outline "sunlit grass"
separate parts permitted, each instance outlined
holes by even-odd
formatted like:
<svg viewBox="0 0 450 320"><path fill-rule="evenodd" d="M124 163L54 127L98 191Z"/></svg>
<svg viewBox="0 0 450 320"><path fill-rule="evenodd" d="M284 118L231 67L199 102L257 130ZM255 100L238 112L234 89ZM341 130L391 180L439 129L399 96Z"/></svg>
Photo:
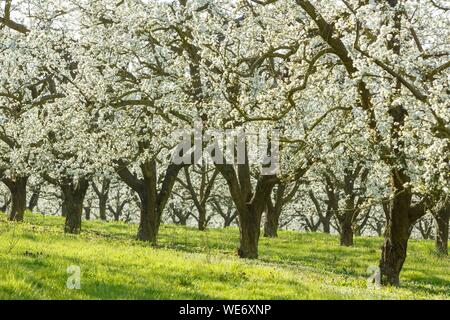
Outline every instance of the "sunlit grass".
<svg viewBox="0 0 450 320"><path fill-rule="evenodd" d="M239 233L237 229L198 231L192 228L165 225L161 227L158 247L154 248L134 240L137 226L120 223L84 222L82 234L78 236L65 235L62 228L63 219L59 217L46 217L35 214L27 214L25 223L8 223L4 215L0 215L0 298L5 299L352 299L450 299L450 260L434 255L432 241L411 240L408 251L408 257L403 270L401 288L367 289L368 267L377 265L382 242L381 238L356 238L356 245L352 248L341 248L337 237L318 233L281 232L278 239L260 239L260 259L256 261L242 260L235 256ZM71 290L66 288L67 267L72 265L81 266L81 290Z"/></svg>

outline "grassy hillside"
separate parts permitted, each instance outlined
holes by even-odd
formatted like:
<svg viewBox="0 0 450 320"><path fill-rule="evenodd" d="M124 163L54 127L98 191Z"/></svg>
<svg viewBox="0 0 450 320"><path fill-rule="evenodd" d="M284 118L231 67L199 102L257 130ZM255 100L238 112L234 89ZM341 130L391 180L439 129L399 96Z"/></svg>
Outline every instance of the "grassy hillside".
<svg viewBox="0 0 450 320"><path fill-rule="evenodd" d="M19 224L7 222L4 215L0 215L0 299L347 299L351 298L366 299L450 299L450 259L437 257L433 252L433 242L410 240L409 253L403 272L401 288L367 289L367 267L377 265L382 240L378 238L357 238L355 248L340 248L337 236L282 231L278 239L260 239L260 259L256 261L245 261L237 258L235 254L238 241L238 229L200 231L194 229L168 225L161 228L159 248L153 248L133 240L137 226L119 223L85 222L81 236L66 235L62 232L63 218L28 214L24 223ZM67 266L78 265L81 269L81 290L66 289Z"/></svg>

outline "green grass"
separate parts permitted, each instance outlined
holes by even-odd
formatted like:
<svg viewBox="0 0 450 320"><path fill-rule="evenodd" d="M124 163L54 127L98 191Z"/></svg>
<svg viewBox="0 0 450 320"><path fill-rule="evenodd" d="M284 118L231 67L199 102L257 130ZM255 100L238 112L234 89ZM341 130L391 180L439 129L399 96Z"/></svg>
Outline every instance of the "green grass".
<svg viewBox="0 0 450 320"><path fill-rule="evenodd" d="M10 223L0 214L0 299L450 299L450 259L434 255L432 241L409 241L408 256L401 277L401 288L367 288L367 268L377 265L382 242L380 238L358 237L354 248L339 247L337 236L315 233L281 232L278 239L260 239L260 260L243 260L236 257L236 249L238 242L238 229L200 231L190 228L167 225L161 227L158 248L153 248L146 244L134 241L137 226L120 223L84 222L82 234L78 236L66 235L62 232L63 221L62 217L47 217L28 213L24 223ZM81 266L81 290L66 289L67 267L73 265Z"/></svg>

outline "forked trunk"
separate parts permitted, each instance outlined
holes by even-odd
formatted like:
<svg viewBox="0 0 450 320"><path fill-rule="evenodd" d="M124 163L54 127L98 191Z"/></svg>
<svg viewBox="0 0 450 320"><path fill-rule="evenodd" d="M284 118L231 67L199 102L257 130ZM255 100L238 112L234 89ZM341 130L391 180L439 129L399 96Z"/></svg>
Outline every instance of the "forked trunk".
<svg viewBox="0 0 450 320"><path fill-rule="evenodd" d="M81 222L83 211L83 204L86 193L89 185L87 181L81 180L77 184L71 183L60 186L64 194L64 202L63 206L65 209L66 218L65 225L64 229L65 233L74 234L79 234L81 230Z"/></svg>
<svg viewBox="0 0 450 320"><path fill-rule="evenodd" d="M216 167L227 182L231 197L235 205L238 215L240 234L240 245L238 251L239 257L244 258L254 259L258 258L258 245L260 233L261 215L266 208L272 191L279 179L274 175L261 175L257 181L254 192L252 192L252 186L251 181L250 168L247 160L245 164L238 165L236 170L233 165L216 163ZM247 159L247 149L245 155Z"/></svg>
<svg viewBox="0 0 450 320"><path fill-rule="evenodd" d="M187 224L187 218L185 217L181 218L179 220L179 225L184 226L188 225Z"/></svg>
<svg viewBox="0 0 450 320"><path fill-rule="evenodd" d="M159 195L157 192L157 178L156 161L152 160L144 162L141 167L143 179L139 179L124 166L117 170L117 172L123 181L138 194L141 202L140 211L140 220L137 238L138 240L151 242L152 246L157 244L157 236L161 218L162 212L166 205L177 176L183 165L170 164L166 171Z"/></svg>

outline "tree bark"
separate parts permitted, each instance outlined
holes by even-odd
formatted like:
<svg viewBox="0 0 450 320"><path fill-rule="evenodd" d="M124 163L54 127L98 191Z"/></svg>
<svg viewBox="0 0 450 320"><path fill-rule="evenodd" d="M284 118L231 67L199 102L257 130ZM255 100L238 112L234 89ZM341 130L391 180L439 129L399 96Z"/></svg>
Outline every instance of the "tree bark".
<svg viewBox="0 0 450 320"><path fill-rule="evenodd" d="M382 284L388 285L399 286L400 273L407 255L407 247L408 241L412 227L419 218L425 214L425 210L422 204L411 207L412 193L409 187L405 187L411 180L407 173L408 166L406 160L406 155L403 150L404 142L401 131L405 123L405 119L407 115L407 111L401 104L390 108L389 113L395 124L392 126L390 136L393 142L392 151L392 155L383 155L384 160L391 168L391 182L394 195L389 211L385 233L385 237L380 264L381 278ZM399 0L389 0L389 5L396 10L393 19L394 25L394 29L391 40L388 41L388 47L395 55L400 55L400 51L401 12L397 7ZM397 77L394 93L401 90L402 86L400 79ZM394 154L394 159L390 158Z"/></svg>
<svg viewBox="0 0 450 320"><path fill-rule="evenodd" d="M323 232L329 234L330 234L331 225L330 221L333 215L333 212L332 207L329 200L325 202L327 206L326 212L324 214L318 199L315 196L313 191L309 190L308 194L313 203L319 218L319 222L322 226Z"/></svg>
<svg viewBox="0 0 450 320"><path fill-rule="evenodd" d="M258 246L260 234L261 215L256 212L249 212L249 214L244 217L240 219L240 246L238 250L238 254L241 258L256 259L258 258Z"/></svg>
<svg viewBox="0 0 450 320"><path fill-rule="evenodd" d="M248 164L242 164L237 166L238 168L237 173L233 165L229 164L220 164L216 163L216 167L227 182L231 196L238 212L240 235L240 244L238 252L239 257L244 258L254 259L258 258L258 245L260 233L261 216L265 208L274 185L278 182L278 178L274 175L268 175L260 176L256 184L254 193L252 193L252 187L250 179L250 172Z"/></svg>
<svg viewBox="0 0 450 320"><path fill-rule="evenodd" d="M206 224L207 226L206 219L206 208L204 207L199 207L197 208L199 216L198 221L198 230L201 231L205 231L206 229Z"/></svg>
<svg viewBox="0 0 450 320"><path fill-rule="evenodd" d="M64 196L62 200L61 211L61 216L63 217L67 217L68 208L66 204L66 202L64 198Z"/></svg>
<svg viewBox="0 0 450 320"><path fill-rule="evenodd" d="M64 229L65 233L74 234L79 234L81 231L81 222L83 211L83 203L89 184L87 180L81 180L76 184L72 182L61 185L61 189L64 195L64 203L63 205L66 209L66 218L65 225Z"/></svg>
<svg viewBox="0 0 450 320"><path fill-rule="evenodd" d="M106 221L107 219L106 211L107 207L107 202L108 198L107 196L105 197L99 197L99 216L101 220Z"/></svg>
<svg viewBox="0 0 450 320"><path fill-rule="evenodd" d="M137 237L137 240L149 242L153 245L157 244L158 225L157 218L156 206L156 202L151 194L152 191L145 187L146 190L139 195L141 203L141 208L140 219Z"/></svg>
<svg viewBox="0 0 450 320"><path fill-rule="evenodd" d="M382 283L397 286L399 285L399 276L405 260L407 251L407 245L409 237L410 222L409 221L408 214L410 207L411 197L408 191L404 191L404 192L397 194L393 201L390 211L389 217L386 228L384 244L382 248L382 255L380 263L380 268L382 279Z"/></svg>
<svg viewBox="0 0 450 320"><path fill-rule="evenodd" d="M85 218L86 220L90 220L91 216L91 207L89 206L85 207L84 206Z"/></svg>
<svg viewBox="0 0 450 320"><path fill-rule="evenodd" d="M99 202L99 218L104 221L108 220L107 219L107 203L109 195L110 184L110 180L108 179L103 179L100 189L93 180L92 183L92 187L98 198Z"/></svg>
<svg viewBox="0 0 450 320"><path fill-rule="evenodd" d="M264 237L274 238L278 237L279 221L284 203L285 203L284 194L287 186L283 183L279 183L275 195L275 203L273 204L270 195L267 201L266 214L266 221L264 227Z"/></svg>
<svg viewBox="0 0 450 320"><path fill-rule="evenodd" d="M410 181L409 177L400 170L392 169L392 177L395 194L389 209L389 213L385 230L384 241L380 263L381 278L382 284L389 285L398 286L400 282L400 273L407 255L407 246L411 231L416 221L425 215L426 211L426 207L423 200L415 205L411 205L412 193L410 189L403 186Z"/></svg>
<svg viewBox="0 0 450 320"><path fill-rule="evenodd" d="M273 206L267 208L266 215L266 220L264 226L264 237L273 238L279 237L277 232L279 227L279 216Z"/></svg>
<svg viewBox="0 0 450 320"><path fill-rule="evenodd" d="M140 190L138 193L141 203L141 207L140 222L137 237L138 240L143 241L149 241L153 246L157 244L158 223L157 206L157 180L156 161L152 161L144 164L141 168L144 178Z"/></svg>
<svg viewBox="0 0 450 320"><path fill-rule="evenodd" d="M181 218L179 221L179 225L184 226L188 225L187 224L187 219L185 218Z"/></svg>
<svg viewBox="0 0 450 320"><path fill-rule="evenodd" d="M2 180L7 187L10 191L11 195L11 209L9 217L9 221L23 221L25 211L27 206L26 199L26 190L28 177L18 177L13 179L6 178Z"/></svg>
<svg viewBox="0 0 450 320"><path fill-rule="evenodd" d="M434 214L434 216L436 223L436 232L435 243L436 251L441 255L448 256L448 247L449 229L450 209L450 205L447 205Z"/></svg>
<svg viewBox="0 0 450 320"><path fill-rule="evenodd" d="M354 234L351 221L349 224L346 220L340 225L340 245L343 246L353 246L354 242L353 240L354 238Z"/></svg>
<svg viewBox="0 0 450 320"><path fill-rule="evenodd" d="M27 209L31 211L35 210L34 209L38 204L40 194L40 190L37 190L33 192L28 203Z"/></svg>
<svg viewBox="0 0 450 320"><path fill-rule="evenodd" d="M212 197L212 204L215 209L219 215L223 218L224 222L223 224L223 228L228 228L231 224L236 218L238 214L237 210L236 210L231 206L227 206L227 212L224 211L221 206L219 202L216 198Z"/></svg>
<svg viewBox="0 0 450 320"><path fill-rule="evenodd" d="M151 160L141 164L141 169L144 179L140 179L127 169L126 165L116 169L121 179L132 189L138 194L141 203L140 208L140 220L137 237L138 240L150 242L153 246L157 244L157 236L161 220L161 216L172 190L176 179L179 172L184 165L170 164L167 168L160 192L157 192L157 169L155 160Z"/></svg>
<svg viewBox="0 0 450 320"><path fill-rule="evenodd" d="M323 228L323 232L327 234L330 234L330 218L332 217L328 217L328 214L326 218L327 219L321 219L321 223Z"/></svg>

